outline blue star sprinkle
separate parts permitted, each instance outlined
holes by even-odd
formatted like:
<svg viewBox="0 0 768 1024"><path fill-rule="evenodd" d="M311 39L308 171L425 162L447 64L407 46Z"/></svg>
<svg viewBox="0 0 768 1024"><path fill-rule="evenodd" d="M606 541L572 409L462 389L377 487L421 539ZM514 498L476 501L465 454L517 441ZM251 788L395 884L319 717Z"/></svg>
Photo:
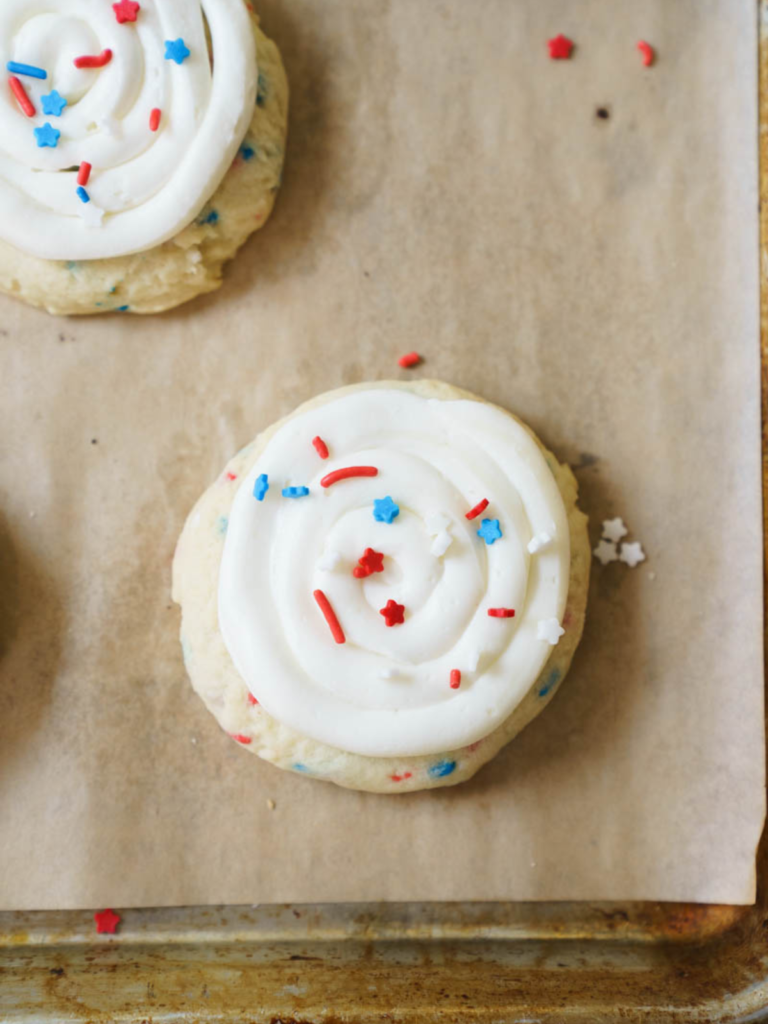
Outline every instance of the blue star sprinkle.
<svg viewBox="0 0 768 1024"><path fill-rule="evenodd" d="M257 501L263 501L269 488L268 478L267 474L262 474L257 477L254 486L253 494Z"/></svg>
<svg viewBox="0 0 768 1024"><path fill-rule="evenodd" d="M173 41L169 40L165 40L165 59L174 61L177 65L181 65L190 55L191 51L186 46L182 37Z"/></svg>
<svg viewBox="0 0 768 1024"><path fill-rule="evenodd" d="M399 507L389 495L382 499L374 499L374 504L373 515L375 520L389 524L399 515L400 511Z"/></svg>
<svg viewBox="0 0 768 1024"><path fill-rule="evenodd" d="M34 133L37 140L37 144L39 148L49 147L50 148L56 148L61 134L59 130L53 128L51 124L47 122L41 127L35 128Z"/></svg>
<svg viewBox="0 0 768 1024"><path fill-rule="evenodd" d="M300 498L309 495L309 488L305 486L295 486L282 489L282 496L288 498Z"/></svg>
<svg viewBox="0 0 768 1024"><path fill-rule="evenodd" d="M61 116L62 112L67 105L67 100L63 97L54 89L51 93L41 96L42 109L44 114L52 116Z"/></svg>
<svg viewBox="0 0 768 1024"><path fill-rule="evenodd" d="M491 545L503 536L498 519L483 519L481 528L477 530L477 535L483 539L487 545Z"/></svg>

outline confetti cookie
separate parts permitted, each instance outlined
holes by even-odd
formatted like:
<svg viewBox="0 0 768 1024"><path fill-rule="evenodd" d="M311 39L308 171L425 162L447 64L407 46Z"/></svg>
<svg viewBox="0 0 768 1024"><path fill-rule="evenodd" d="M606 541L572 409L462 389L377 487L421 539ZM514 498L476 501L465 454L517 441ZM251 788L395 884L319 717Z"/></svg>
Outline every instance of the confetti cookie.
<svg viewBox="0 0 768 1024"><path fill-rule="evenodd" d="M280 182L287 122L288 86L279 51L261 32L251 4L241 0L69 0L41 6L25 0L2 0L0 7L0 47L8 84L0 99L0 290L57 314L116 312L152 313L168 309L220 286L223 265L269 217Z"/></svg>
<svg viewBox="0 0 768 1024"><path fill-rule="evenodd" d="M513 415L470 394L439 382L361 384L321 395L263 433L235 457L190 513L174 560L174 598L182 607L182 648L193 686L227 733L238 743L279 767L360 790L396 793L464 782L545 707L565 676L583 629L590 562L586 518L577 507L577 481Z"/></svg>

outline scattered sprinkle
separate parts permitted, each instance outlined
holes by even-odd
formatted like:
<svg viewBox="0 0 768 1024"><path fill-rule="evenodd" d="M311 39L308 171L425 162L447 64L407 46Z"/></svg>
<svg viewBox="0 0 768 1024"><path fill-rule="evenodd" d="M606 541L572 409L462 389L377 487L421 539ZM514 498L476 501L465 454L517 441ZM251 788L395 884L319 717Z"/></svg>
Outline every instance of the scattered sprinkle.
<svg viewBox="0 0 768 1024"><path fill-rule="evenodd" d="M618 560L618 553L616 543L611 541L611 542L601 539L598 545L593 551L594 555L602 565L606 565L610 563Z"/></svg>
<svg viewBox="0 0 768 1024"><path fill-rule="evenodd" d="M219 213L215 210L211 210L208 214L201 218L199 223L204 224L216 224L219 220Z"/></svg>
<svg viewBox="0 0 768 1024"><path fill-rule="evenodd" d="M471 520L475 519L479 515L486 509L489 503L488 499L484 498L465 515L466 519Z"/></svg>
<svg viewBox="0 0 768 1024"><path fill-rule="evenodd" d="M248 745L252 742L251 738L245 735L241 734L230 734L231 738L232 738L237 742L243 745Z"/></svg>
<svg viewBox="0 0 768 1024"><path fill-rule="evenodd" d="M554 538L549 532L543 531L533 536L527 545L527 549L530 554L535 554L549 546Z"/></svg>
<svg viewBox="0 0 768 1024"><path fill-rule="evenodd" d="M221 536L225 536L227 532L228 528L228 517L224 516L220 516L217 521L217 531Z"/></svg>
<svg viewBox="0 0 768 1024"><path fill-rule="evenodd" d="M334 571L339 565L341 561L341 555L337 550L329 549L320 559L317 564L317 568L323 571L330 572Z"/></svg>
<svg viewBox="0 0 768 1024"><path fill-rule="evenodd" d="M41 102L43 113L50 116L60 116L67 105L67 99L63 97L54 89L49 94L41 95Z"/></svg>
<svg viewBox="0 0 768 1024"><path fill-rule="evenodd" d="M155 133L158 129L160 124L162 113L160 108L153 108L150 113L149 124L150 130Z"/></svg>
<svg viewBox="0 0 768 1024"><path fill-rule="evenodd" d="M323 477L320 482L323 488L327 488L340 481L347 479L359 477L376 477L378 474L378 468L371 466L352 466L336 470Z"/></svg>
<svg viewBox="0 0 768 1024"><path fill-rule="evenodd" d="M324 460L329 457L329 451L327 446L323 439L317 436L311 441L320 458Z"/></svg>
<svg viewBox="0 0 768 1024"><path fill-rule="evenodd" d="M136 22L138 14L140 10L140 4L134 0L119 0L119 2L113 3L113 9L118 23L123 24L127 22Z"/></svg>
<svg viewBox="0 0 768 1024"><path fill-rule="evenodd" d="M294 499L305 497L310 493L309 488L305 486L293 486L282 489L282 497Z"/></svg>
<svg viewBox="0 0 768 1024"><path fill-rule="evenodd" d="M52 127L53 126L47 121L43 126L34 128L34 132L37 142L38 148L56 148L61 135L60 131Z"/></svg>
<svg viewBox="0 0 768 1024"><path fill-rule="evenodd" d="M225 475L227 480L230 481L234 481L237 479L237 475L229 471L227 471Z"/></svg>
<svg viewBox="0 0 768 1024"><path fill-rule="evenodd" d="M398 360L398 363L401 368L412 368L418 365L421 361L421 356L415 352L411 352L401 356Z"/></svg>
<svg viewBox="0 0 768 1024"><path fill-rule="evenodd" d="M639 41L637 44L637 49L641 54L643 66L650 67L654 62L655 54L653 47L646 41Z"/></svg>
<svg viewBox="0 0 768 1024"><path fill-rule="evenodd" d="M447 530L442 530L433 540L430 551L432 555L438 558L444 555L452 543L452 537Z"/></svg>
<svg viewBox="0 0 768 1024"><path fill-rule="evenodd" d="M255 155L255 151L252 146L248 145L244 145L240 150L243 160L250 161Z"/></svg>
<svg viewBox="0 0 768 1024"><path fill-rule="evenodd" d="M399 515L400 511L399 507L389 495L382 499L374 499L374 503L373 516L376 521L391 524L395 518Z"/></svg>
<svg viewBox="0 0 768 1024"><path fill-rule="evenodd" d="M433 513L426 517L425 521L425 525L429 534L434 536L447 530L451 522L449 517L441 513Z"/></svg>
<svg viewBox="0 0 768 1024"><path fill-rule="evenodd" d="M412 772L405 772L401 774L394 774L390 776L390 779L395 782L399 782L408 779L412 777Z"/></svg>
<svg viewBox="0 0 768 1024"><path fill-rule="evenodd" d="M486 611L489 617L500 618L513 618L515 615L515 610L510 608L500 607L490 608Z"/></svg>
<svg viewBox="0 0 768 1024"><path fill-rule="evenodd" d="M96 930L98 934L114 934L118 925L121 921L121 917L111 909L106 909L93 914L96 925Z"/></svg>
<svg viewBox="0 0 768 1024"><path fill-rule="evenodd" d="M249 692L247 696L248 703L253 706L257 706L259 703L257 699L253 694Z"/></svg>
<svg viewBox="0 0 768 1024"><path fill-rule="evenodd" d="M31 65L10 61L6 65L7 70L12 74L25 76L43 80L47 79L47 73L44 69Z"/></svg>
<svg viewBox="0 0 768 1024"><path fill-rule="evenodd" d="M457 765L455 761L442 760L432 765L428 768L428 775L435 778L445 777L453 773Z"/></svg>
<svg viewBox="0 0 768 1024"><path fill-rule="evenodd" d="M628 534L628 530L621 517L617 517L611 520L604 520L602 524L602 537L611 541L617 543Z"/></svg>
<svg viewBox="0 0 768 1024"><path fill-rule="evenodd" d="M9 85L22 111L29 117L35 116L36 112L34 105L26 92L22 83L19 78L12 76L9 79Z"/></svg>
<svg viewBox="0 0 768 1024"><path fill-rule="evenodd" d="M555 667L550 673L542 686L538 691L538 697L545 697L555 686L561 677L561 670Z"/></svg>
<svg viewBox="0 0 768 1024"><path fill-rule="evenodd" d="M545 641L553 646L557 645L561 636L566 632L561 626L557 618L551 618L544 620L539 620L537 627L537 639Z"/></svg>
<svg viewBox="0 0 768 1024"><path fill-rule="evenodd" d="M345 636L333 609L330 604L326 596L322 590L317 589L312 593L329 627L333 637L337 644L341 644L345 643Z"/></svg>
<svg viewBox="0 0 768 1024"><path fill-rule="evenodd" d="M458 689L461 684L461 671L457 669L453 669L450 673L450 687L453 689Z"/></svg>
<svg viewBox="0 0 768 1024"><path fill-rule="evenodd" d="M107 48L97 55L85 55L74 59L74 66L81 69L94 69L101 68L109 64L112 59L113 53L111 49Z"/></svg>
<svg viewBox="0 0 768 1024"><path fill-rule="evenodd" d="M549 55L551 59L569 59L571 55L574 45L572 41L563 35L561 33L548 41Z"/></svg>
<svg viewBox="0 0 768 1024"><path fill-rule="evenodd" d="M102 226L105 211L94 203L92 202L87 204L83 203L79 205L78 210L81 217L88 227L98 228ZM101 306L102 302L95 305Z"/></svg>
<svg viewBox="0 0 768 1024"><path fill-rule="evenodd" d="M269 489L268 475L263 473L257 477L254 485L253 494L257 501L263 501Z"/></svg>
<svg viewBox="0 0 768 1024"><path fill-rule="evenodd" d="M271 811L275 809L276 808L276 804L274 800L270 798L269 797L266 801L267 808Z"/></svg>
<svg viewBox="0 0 768 1024"><path fill-rule="evenodd" d="M181 65L190 55L191 51L187 47L182 38L178 38L177 40L165 40L165 59L174 61L177 65Z"/></svg>
<svg viewBox="0 0 768 1024"><path fill-rule="evenodd" d="M404 623L404 616L405 606L398 603L389 598L385 607L378 612L385 618L386 627L390 627Z"/></svg>
<svg viewBox="0 0 768 1024"><path fill-rule="evenodd" d="M375 573L379 573L384 571L384 567L383 563L384 555L368 547L361 558L359 559L358 564L353 570L353 577L360 579L365 578Z"/></svg>
<svg viewBox="0 0 768 1024"><path fill-rule="evenodd" d="M310 769L306 765L302 763L294 763L292 766L293 770L303 773L310 773ZM300 916L298 912L294 911L296 916Z"/></svg>
<svg viewBox="0 0 768 1024"><path fill-rule="evenodd" d="M500 528L499 519L483 519L481 528L477 531L477 535L483 539L487 545L491 545L497 540L502 538L503 534Z"/></svg>
<svg viewBox="0 0 768 1024"><path fill-rule="evenodd" d="M77 186L76 193L80 199L84 203L88 203L91 201L88 193L83 186Z"/></svg>
<svg viewBox="0 0 768 1024"><path fill-rule="evenodd" d="M87 185L89 180L92 169L92 165L88 161L83 161L79 168L77 180L78 185L83 186Z"/></svg>
<svg viewBox="0 0 768 1024"><path fill-rule="evenodd" d="M640 542L628 543L624 542L621 546L619 560L624 563L633 568L641 562L645 560L646 557Z"/></svg>

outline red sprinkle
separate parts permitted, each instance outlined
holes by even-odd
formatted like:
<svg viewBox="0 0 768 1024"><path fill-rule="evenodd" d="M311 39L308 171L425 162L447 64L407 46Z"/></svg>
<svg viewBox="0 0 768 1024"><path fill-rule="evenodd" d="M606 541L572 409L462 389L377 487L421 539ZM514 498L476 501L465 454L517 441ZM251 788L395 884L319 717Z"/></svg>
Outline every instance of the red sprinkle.
<svg viewBox="0 0 768 1024"><path fill-rule="evenodd" d="M160 108L153 108L150 114L149 123L150 130L155 133L158 129L160 124L162 114Z"/></svg>
<svg viewBox="0 0 768 1024"><path fill-rule="evenodd" d="M80 166L77 179L77 184L84 187L88 183L92 169L92 165L88 161L83 161Z"/></svg>
<svg viewBox="0 0 768 1024"><path fill-rule="evenodd" d="M450 673L450 687L454 689L459 689L461 682L461 672L457 669L453 669Z"/></svg>
<svg viewBox="0 0 768 1024"><path fill-rule="evenodd" d="M387 627L392 627L398 624L404 624L404 616L405 606L398 603L391 599L389 599L384 609L380 609L379 613L384 616Z"/></svg>
<svg viewBox="0 0 768 1024"><path fill-rule="evenodd" d="M355 477L376 477L378 474L378 468L370 466L353 466L337 470L330 473L323 477L320 482L322 487L327 488L339 481Z"/></svg>
<svg viewBox="0 0 768 1024"><path fill-rule="evenodd" d="M487 612L488 616L496 618L511 618L515 616L515 610L510 608L489 608Z"/></svg>
<svg viewBox="0 0 768 1024"><path fill-rule="evenodd" d="M468 520L472 520L482 513L487 507L489 503L487 499L484 498L465 515Z"/></svg>
<svg viewBox="0 0 768 1024"><path fill-rule="evenodd" d="M74 59L74 65L78 68L84 68L88 69L105 67L111 61L113 54L111 49L107 48L100 54L96 56L82 56Z"/></svg>
<svg viewBox="0 0 768 1024"><path fill-rule="evenodd" d="M345 643L345 636L340 624L326 596L323 591L318 589L312 593L331 631L333 637L337 644L341 644Z"/></svg>
<svg viewBox="0 0 768 1024"><path fill-rule="evenodd" d="M121 918L118 914L111 909L104 910L93 914L96 925L96 930L98 934L114 934Z"/></svg>
<svg viewBox="0 0 768 1024"><path fill-rule="evenodd" d="M239 743L244 745L248 745L252 742L251 738L242 734L230 734L231 737Z"/></svg>
<svg viewBox="0 0 768 1024"><path fill-rule="evenodd" d="M237 479L237 475L232 473L228 471L226 474L226 479L230 481L233 481Z"/></svg>
<svg viewBox="0 0 768 1024"><path fill-rule="evenodd" d="M637 50L641 53L643 65L647 67L653 65L655 54L651 45L644 41L637 42Z"/></svg>
<svg viewBox="0 0 768 1024"><path fill-rule="evenodd" d="M394 774L390 776L390 779L395 782L399 782L412 777L412 772L406 772L401 775L399 774Z"/></svg>
<svg viewBox="0 0 768 1024"><path fill-rule="evenodd" d="M21 81L15 76L10 76L9 81L10 88L13 92L22 111L29 117L35 116L36 110L32 102L27 94Z"/></svg>
<svg viewBox="0 0 768 1024"><path fill-rule="evenodd" d="M251 705L258 705L259 703L257 699L253 694L249 692L248 695L248 703Z"/></svg>
<svg viewBox="0 0 768 1024"><path fill-rule="evenodd" d="M549 55L551 59L569 59L574 45L572 41L560 33L559 35L548 41Z"/></svg>
<svg viewBox="0 0 768 1024"><path fill-rule="evenodd" d="M324 460L329 457L329 452L326 443L318 435L311 441L320 458Z"/></svg>
<svg viewBox="0 0 768 1024"><path fill-rule="evenodd" d="M121 0L112 4L118 24L123 24L127 22L136 22L138 14L140 10L140 4L135 0Z"/></svg>
<svg viewBox="0 0 768 1024"><path fill-rule="evenodd" d="M421 358L419 354L415 352L411 352L404 355L399 358L398 361L399 366L403 368L413 368L421 362Z"/></svg>
<svg viewBox="0 0 768 1024"><path fill-rule="evenodd" d="M358 565L353 570L353 576L359 579L366 578L374 573L383 572L384 568L383 564L384 554L375 551L370 547L365 549L363 556L359 560Z"/></svg>

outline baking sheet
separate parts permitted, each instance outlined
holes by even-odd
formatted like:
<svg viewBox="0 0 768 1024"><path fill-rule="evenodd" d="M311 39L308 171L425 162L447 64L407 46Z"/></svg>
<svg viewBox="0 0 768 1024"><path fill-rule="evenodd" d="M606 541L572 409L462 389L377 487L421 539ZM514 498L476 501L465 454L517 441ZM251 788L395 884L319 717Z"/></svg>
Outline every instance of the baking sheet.
<svg viewBox="0 0 768 1024"><path fill-rule="evenodd" d="M640 899L743 903L754 899L754 852L764 813L759 414L755 5L749 0L615 2L478 0L329 2L263 0L263 23L284 52L293 87L292 131L283 192L273 222L246 246L219 293L164 317L58 321L3 298L0 312L0 907L16 908L396 899ZM425 353L424 373L470 388L522 415L576 471L596 541L600 519L621 513L650 556L640 568L595 566L587 631L569 678L548 710L475 779L457 789L404 797L360 795L279 772L248 755L223 735L185 681L169 590L172 549L189 507L231 454L269 422L312 394L344 383L397 376L396 356L413 348ZM571 62L549 62L544 41L562 30L578 43ZM634 44L645 37L658 48L658 64L643 69Z"/></svg>

